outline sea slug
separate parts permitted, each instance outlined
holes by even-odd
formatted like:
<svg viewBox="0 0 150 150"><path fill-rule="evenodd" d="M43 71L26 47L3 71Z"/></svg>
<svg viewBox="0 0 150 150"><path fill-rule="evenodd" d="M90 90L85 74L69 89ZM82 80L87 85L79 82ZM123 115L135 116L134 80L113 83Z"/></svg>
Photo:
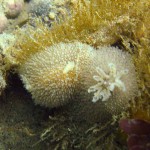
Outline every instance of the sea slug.
<svg viewBox="0 0 150 150"><path fill-rule="evenodd" d="M106 107L117 109L113 106L117 105L120 107L124 107L124 104L128 103L130 99L134 98L137 92L137 88L135 70L129 53L123 52L117 48L107 47L101 47L97 50L90 46L86 44L79 42L73 42L71 43L59 43L49 47L42 51L36 53L28 58L19 68L19 73L24 84L26 88L31 94L36 104L43 105L50 108L62 106L68 102L73 101L77 99L87 99L87 101L95 102L99 100L102 101L106 101L106 106L108 102L110 104Z"/></svg>

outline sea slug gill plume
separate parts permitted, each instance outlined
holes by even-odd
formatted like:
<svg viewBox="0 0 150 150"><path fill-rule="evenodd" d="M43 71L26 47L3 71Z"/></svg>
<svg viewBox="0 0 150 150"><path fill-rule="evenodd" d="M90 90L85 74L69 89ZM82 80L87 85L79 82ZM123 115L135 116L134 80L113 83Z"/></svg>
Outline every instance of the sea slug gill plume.
<svg viewBox="0 0 150 150"><path fill-rule="evenodd" d="M124 100L122 101L125 101L130 98L135 97L135 93L137 93L137 84L135 70L130 54L127 53L117 48L111 47L100 47L99 50L95 51L94 63L93 61L95 72L93 69L92 71L94 75L93 76L93 80L95 80L96 84L90 87L88 90L89 94L94 92L94 96L92 101L95 102L100 99L103 101L107 101L113 94L113 97L117 96L119 97L115 99L118 99L121 103L122 99L121 101L122 97Z"/></svg>
<svg viewBox="0 0 150 150"><path fill-rule="evenodd" d="M121 90L125 92L126 90L126 88L124 84L120 79L122 76L127 74L128 72L128 70L124 70L119 72L117 72L116 67L114 64L110 63L109 65L108 63L109 69L110 69L109 74L106 74L101 68L97 67L96 70L98 75L94 76L93 75L94 81L95 79L98 83L95 85L90 87L88 90L89 94L91 92L95 92L96 90L96 93L95 93L92 101L95 102L100 99L102 99L102 101L106 101L111 95L111 92L113 92L115 88L116 87L117 87Z"/></svg>

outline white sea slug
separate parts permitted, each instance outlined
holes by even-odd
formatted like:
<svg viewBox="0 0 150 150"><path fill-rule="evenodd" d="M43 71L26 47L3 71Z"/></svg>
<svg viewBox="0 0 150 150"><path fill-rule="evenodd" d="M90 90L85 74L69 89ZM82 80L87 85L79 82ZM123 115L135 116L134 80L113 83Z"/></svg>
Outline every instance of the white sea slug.
<svg viewBox="0 0 150 150"><path fill-rule="evenodd" d="M95 49L87 44L83 44L79 42L74 42L72 43L59 43L47 48L46 49L31 56L27 59L25 63L21 65L19 69L19 73L24 84L26 88L31 94L36 104L43 105L49 107L56 107L61 106L67 103L77 101L78 105L82 105L83 111L86 107L90 107L86 110L90 113L90 109L95 107L94 102L99 101L98 105L96 104L98 108L97 110L101 112L104 110L108 110L110 112L116 111L125 108L124 105L126 105L130 99L134 98L137 93L137 87L135 71L134 66L132 62L131 56L127 53L122 51L117 48L107 47L102 47L98 50Z"/></svg>

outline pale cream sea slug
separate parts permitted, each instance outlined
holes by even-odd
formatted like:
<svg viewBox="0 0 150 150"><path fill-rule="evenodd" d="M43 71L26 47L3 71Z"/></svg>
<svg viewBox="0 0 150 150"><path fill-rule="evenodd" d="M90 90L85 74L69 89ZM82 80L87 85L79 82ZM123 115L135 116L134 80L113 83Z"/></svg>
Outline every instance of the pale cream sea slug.
<svg viewBox="0 0 150 150"><path fill-rule="evenodd" d="M42 51L30 56L19 68L19 73L24 84L26 88L31 94L36 104L43 105L50 108L55 107L61 106L69 102L74 101L77 99L83 100L84 99L91 102L103 101L107 104L110 109L117 109L114 107L124 107L123 105L128 103L130 99L134 98L137 93L137 88L135 70L129 53L123 52L117 48L107 47L101 47L97 50L90 46L86 44L79 42L74 42L72 43L59 43L47 48Z"/></svg>

